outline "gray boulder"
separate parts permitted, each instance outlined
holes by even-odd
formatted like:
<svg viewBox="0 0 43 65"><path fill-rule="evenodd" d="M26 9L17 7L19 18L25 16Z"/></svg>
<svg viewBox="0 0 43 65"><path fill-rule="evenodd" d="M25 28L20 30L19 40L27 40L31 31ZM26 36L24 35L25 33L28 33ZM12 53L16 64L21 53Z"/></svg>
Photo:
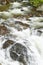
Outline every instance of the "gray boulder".
<svg viewBox="0 0 43 65"><path fill-rule="evenodd" d="M26 47L21 44L17 43L11 47L10 50L10 55L12 59L16 61L16 60L23 63L25 65L27 65L28 58L27 51Z"/></svg>

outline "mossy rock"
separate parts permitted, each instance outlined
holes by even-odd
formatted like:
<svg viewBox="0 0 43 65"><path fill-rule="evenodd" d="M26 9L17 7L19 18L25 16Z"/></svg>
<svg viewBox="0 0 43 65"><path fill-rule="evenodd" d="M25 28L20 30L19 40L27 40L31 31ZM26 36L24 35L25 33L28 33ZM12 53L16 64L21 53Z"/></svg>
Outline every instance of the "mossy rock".
<svg viewBox="0 0 43 65"><path fill-rule="evenodd" d="M0 11L4 11L8 10L11 5L12 4L7 4L5 5L0 5Z"/></svg>

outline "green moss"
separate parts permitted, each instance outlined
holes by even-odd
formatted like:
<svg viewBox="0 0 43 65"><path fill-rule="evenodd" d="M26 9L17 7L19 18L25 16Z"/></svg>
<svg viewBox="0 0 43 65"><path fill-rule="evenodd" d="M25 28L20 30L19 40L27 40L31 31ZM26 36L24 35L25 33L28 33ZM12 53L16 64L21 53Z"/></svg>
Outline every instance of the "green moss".
<svg viewBox="0 0 43 65"><path fill-rule="evenodd" d="M8 10L11 4L6 4L8 5L0 5L0 11L3 11Z"/></svg>
<svg viewBox="0 0 43 65"><path fill-rule="evenodd" d="M37 7L42 4L43 4L43 0L30 0L30 4L33 6Z"/></svg>

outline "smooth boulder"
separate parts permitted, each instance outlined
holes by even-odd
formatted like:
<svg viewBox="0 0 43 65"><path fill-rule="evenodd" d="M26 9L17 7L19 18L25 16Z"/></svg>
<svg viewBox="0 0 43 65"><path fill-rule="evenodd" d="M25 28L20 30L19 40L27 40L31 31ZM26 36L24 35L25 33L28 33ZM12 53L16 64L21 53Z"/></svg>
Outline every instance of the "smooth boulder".
<svg viewBox="0 0 43 65"><path fill-rule="evenodd" d="M11 47L10 50L10 55L12 59L16 61L16 60L23 63L25 65L27 65L28 57L27 52L27 48L21 44L17 43Z"/></svg>

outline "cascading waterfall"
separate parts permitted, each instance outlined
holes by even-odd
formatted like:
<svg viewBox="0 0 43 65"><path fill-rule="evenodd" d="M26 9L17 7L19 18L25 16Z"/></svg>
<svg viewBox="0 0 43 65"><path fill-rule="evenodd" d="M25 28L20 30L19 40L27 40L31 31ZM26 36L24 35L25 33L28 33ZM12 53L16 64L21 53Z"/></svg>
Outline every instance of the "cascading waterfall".
<svg viewBox="0 0 43 65"><path fill-rule="evenodd" d="M22 4L21 4L17 2L15 2L10 4L13 4L8 11L6 11L0 12L0 65L43 65L43 17L32 17L28 18L28 21L25 17L21 18L15 18L13 17L16 13L17 16L17 14L22 15L26 15L27 13L28 12L29 13L32 8L29 8L29 6L27 7L23 7L22 9ZM6 18L8 19L2 19L4 15L6 17L4 18L8 17ZM20 10L23 9L22 11ZM28 11L29 10L29 12Z"/></svg>

